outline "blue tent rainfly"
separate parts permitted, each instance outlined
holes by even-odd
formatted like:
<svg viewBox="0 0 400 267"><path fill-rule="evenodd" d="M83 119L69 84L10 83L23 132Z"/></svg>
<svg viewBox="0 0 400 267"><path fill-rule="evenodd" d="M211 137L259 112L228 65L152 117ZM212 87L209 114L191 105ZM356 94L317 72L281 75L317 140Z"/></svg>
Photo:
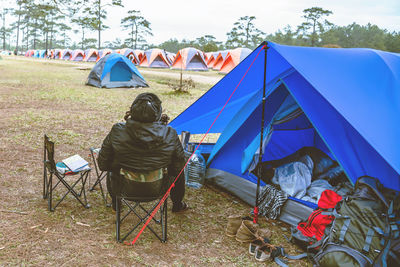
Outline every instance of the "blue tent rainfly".
<svg viewBox="0 0 400 267"><path fill-rule="evenodd" d="M216 178L216 182L249 203L254 204L257 178L249 172L257 162L259 153L264 65L264 53L267 53L266 76L266 100L263 148L263 161L275 160L286 156L305 146L314 146L326 152L336 160L344 170L348 178L354 183L358 177L365 175L376 177L387 187L400 191L400 54L361 48L319 48L287 46L268 42L265 50L262 44L218 83L170 123L178 132L188 131L194 134L205 133L234 89L247 71L246 75L210 132L221 134L208 159L208 178Z"/></svg>
<svg viewBox="0 0 400 267"><path fill-rule="evenodd" d="M111 88L122 87L148 87L148 86L145 80L134 65L129 59L122 55L116 53L112 53L107 55L99 60L93 68L88 77L87 83L85 84L100 87Z"/></svg>

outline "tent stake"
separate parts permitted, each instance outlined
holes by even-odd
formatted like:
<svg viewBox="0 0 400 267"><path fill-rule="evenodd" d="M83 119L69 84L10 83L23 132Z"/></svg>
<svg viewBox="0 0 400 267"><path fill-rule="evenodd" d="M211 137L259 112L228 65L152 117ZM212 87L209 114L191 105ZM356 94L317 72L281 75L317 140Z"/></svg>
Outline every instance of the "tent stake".
<svg viewBox="0 0 400 267"><path fill-rule="evenodd" d="M253 221L254 223L258 223L259 202L260 180L263 174L262 167L261 162L262 164L263 148L262 150L263 142L263 136L265 119L264 112L265 114L266 90L266 77L267 57L268 43L266 43L263 48L265 52L264 63L264 67L263 88L262 108L261 121L261 125L260 140L258 166L257 174L258 172L258 174L256 194L256 198L254 210L254 217Z"/></svg>

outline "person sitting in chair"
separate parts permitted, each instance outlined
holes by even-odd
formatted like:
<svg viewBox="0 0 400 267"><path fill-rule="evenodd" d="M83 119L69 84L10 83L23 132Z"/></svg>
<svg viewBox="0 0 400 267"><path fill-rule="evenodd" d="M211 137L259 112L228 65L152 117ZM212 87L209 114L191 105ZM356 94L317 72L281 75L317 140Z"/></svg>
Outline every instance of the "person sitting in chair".
<svg viewBox="0 0 400 267"><path fill-rule="evenodd" d="M130 109L125 116L126 123L118 123L113 126L110 132L104 140L98 156L98 162L100 170L112 172L107 178L107 187L112 199L112 204L114 211L116 208L116 193L120 192L121 186L126 186L126 183L120 179L130 179L135 181L152 182L162 178L164 175L168 175L171 183L179 173L185 164L185 158L183 148L176 131L172 127L167 125L169 117L162 113L161 101L155 94L149 93L142 93L136 97L132 104ZM173 203L172 212L179 212L187 210L188 206L183 200L185 192L185 181L183 171L171 191L171 198ZM134 188L124 188L124 190L135 192Z"/></svg>

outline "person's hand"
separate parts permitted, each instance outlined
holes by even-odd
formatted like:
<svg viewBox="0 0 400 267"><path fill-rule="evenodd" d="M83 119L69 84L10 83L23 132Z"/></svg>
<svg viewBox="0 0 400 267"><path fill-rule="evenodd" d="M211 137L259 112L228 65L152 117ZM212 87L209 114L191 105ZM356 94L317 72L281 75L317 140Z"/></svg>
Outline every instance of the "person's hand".
<svg viewBox="0 0 400 267"><path fill-rule="evenodd" d="M170 119L168 115L166 114L162 114L160 119L161 123L162 123L166 125L167 125Z"/></svg>
<svg viewBox="0 0 400 267"><path fill-rule="evenodd" d="M127 121L131 114L131 112L130 111L126 111L124 118L125 121Z"/></svg>

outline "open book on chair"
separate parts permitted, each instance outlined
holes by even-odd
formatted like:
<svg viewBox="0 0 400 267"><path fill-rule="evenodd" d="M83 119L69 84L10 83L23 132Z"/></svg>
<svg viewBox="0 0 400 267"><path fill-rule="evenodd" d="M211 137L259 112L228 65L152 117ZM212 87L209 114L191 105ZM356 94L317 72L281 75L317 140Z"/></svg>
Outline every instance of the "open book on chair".
<svg viewBox="0 0 400 267"><path fill-rule="evenodd" d="M88 162L82 158L82 157L77 154L75 155L70 157L63 160L61 161L73 172L78 172L84 170L88 168Z"/></svg>

